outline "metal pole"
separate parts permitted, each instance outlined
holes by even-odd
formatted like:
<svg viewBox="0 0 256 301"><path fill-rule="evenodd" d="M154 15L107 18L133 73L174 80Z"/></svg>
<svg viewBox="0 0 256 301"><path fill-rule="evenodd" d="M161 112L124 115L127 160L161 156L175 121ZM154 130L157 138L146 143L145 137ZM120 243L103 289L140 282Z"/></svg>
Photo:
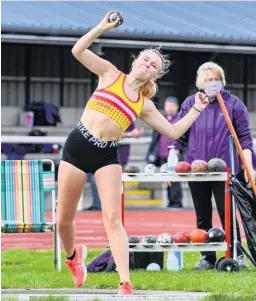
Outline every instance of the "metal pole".
<svg viewBox="0 0 256 301"><path fill-rule="evenodd" d="M227 179L225 182L225 234L227 245L227 249L225 253L225 258L231 258L231 244L230 246L231 240L231 199L230 188L229 184L230 178L230 170L228 167L225 171L227 172Z"/></svg>
<svg viewBox="0 0 256 301"><path fill-rule="evenodd" d="M122 223L124 227L124 183L122 180L122 187L121 202L121 209Z"/></svg>
<svg viewBox="0 0 256 301"><path fill-rule="evenodd" d="M233 259L236 260L237 260L237 233L236 216L236 206L235 202L234 197L235 196L231 195L232 214L233 232ZM234 160L234 145L233 136L230 135L229 138L230 159L231 175L231 182L235 175Z"/></svg>

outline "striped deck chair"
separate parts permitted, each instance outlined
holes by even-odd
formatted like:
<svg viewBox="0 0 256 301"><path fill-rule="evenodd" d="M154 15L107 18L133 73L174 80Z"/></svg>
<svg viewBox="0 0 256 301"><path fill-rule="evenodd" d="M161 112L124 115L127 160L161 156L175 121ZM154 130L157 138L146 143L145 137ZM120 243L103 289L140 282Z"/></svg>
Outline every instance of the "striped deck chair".
<svg viewBox="0 0 256 301"><path fill-rule="evenodd" d="M53 232L54 236L54 265L59 271L61 268L61 259L60 240L56 228L56 202L55 167L53 161L49 160L3 160L1 163L1 207L2 211L1 232L4 233L19 233L34 232L38 233L49 232ZM46 222L45 217L45 192L51 191L52 203L52 222ZM49 168L46 172L47 163Z"/></svg>

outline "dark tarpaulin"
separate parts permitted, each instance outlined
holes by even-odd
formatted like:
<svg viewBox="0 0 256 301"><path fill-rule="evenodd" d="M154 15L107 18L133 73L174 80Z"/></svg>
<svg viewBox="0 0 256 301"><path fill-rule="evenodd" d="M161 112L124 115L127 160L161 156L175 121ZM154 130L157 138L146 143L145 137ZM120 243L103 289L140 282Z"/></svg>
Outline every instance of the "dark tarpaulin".
<svg viewBox="0 0 256 301"><path fill-rule="evenodd" d="M256 199L254 195L252 190L246 188L240 183L238 179L233 178L231 182L231 192L234 197L238 210L239 210L243 225L247 242L248 247L253 259L256 263Z"/></svg>

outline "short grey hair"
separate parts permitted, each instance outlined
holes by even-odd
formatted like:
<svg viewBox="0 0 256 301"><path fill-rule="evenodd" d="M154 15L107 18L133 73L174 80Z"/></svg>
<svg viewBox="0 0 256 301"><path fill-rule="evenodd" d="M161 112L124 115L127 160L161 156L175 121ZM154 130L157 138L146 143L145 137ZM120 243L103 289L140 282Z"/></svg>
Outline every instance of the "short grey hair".
<svg viewBox="0 0 256 301"><path fill-rule="evenodd" d="M203 89L204 85L203 85L206 78L206 71L209 70L216 73L222 82L224 88L226 84L224 69L217 64L213 62L207 62L203 64L198 68L197 72L196 87L199 89Z"/></svg>

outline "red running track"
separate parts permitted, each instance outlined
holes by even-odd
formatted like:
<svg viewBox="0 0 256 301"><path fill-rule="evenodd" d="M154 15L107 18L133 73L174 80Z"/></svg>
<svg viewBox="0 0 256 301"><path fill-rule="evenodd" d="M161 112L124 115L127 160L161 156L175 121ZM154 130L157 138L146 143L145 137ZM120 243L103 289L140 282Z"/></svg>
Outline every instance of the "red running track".
<svg viewBox="0 0 256 301"><path fill-rule="evenodd" d="M195 211L142 211L125 211L125 225L128 235L135 235L140 238L144 235L150 234L154 235L158 235L163 232L174 234L179 231L186 231L191 232L195 227ZM107 240L101 217L101 212L95 211L88 211L86 212L78 212L75 219L76 233L76 243L80 244L82 243L86 244L88 248L103 248L107 244ZM18 234L2 234L2 250L5 250L15 248L38 249L48 249L53 247L53 238L52 233L22 233ZM217 227L221 226L216 210L213 213L213 225ZM47 213L47 219L49 219L51 213ZM241 233L244 240L244 232Z"/></svg>

